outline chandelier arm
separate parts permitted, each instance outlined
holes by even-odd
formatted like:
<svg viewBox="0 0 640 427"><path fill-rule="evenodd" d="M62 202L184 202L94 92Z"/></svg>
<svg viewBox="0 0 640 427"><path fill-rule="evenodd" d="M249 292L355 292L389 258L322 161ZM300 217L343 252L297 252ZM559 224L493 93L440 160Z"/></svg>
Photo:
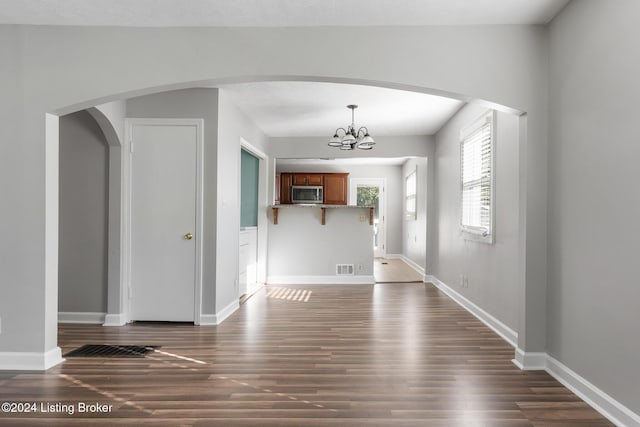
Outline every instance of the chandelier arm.
<svg viewBox="0 0 640 427"><path fill-rule="evenodd" d="M337 135L339 130L342 130L345 134L346 135L348 133L346 129L341 127L339 128L337 128L335 132L336 136Z"/></svg>

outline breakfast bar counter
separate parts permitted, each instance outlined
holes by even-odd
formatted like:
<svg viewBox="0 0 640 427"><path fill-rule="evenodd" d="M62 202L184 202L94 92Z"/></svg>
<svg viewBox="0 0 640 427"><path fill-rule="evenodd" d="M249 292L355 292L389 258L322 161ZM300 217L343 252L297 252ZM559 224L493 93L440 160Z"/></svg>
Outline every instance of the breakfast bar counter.
<svg viewBox="0 0 640 427"><path fill-rule="evenodd" d="M373 209L369 207L315 204L281 204L268 206L267 213L269 217L268 234L268 284L330 284L334 283L373 284L373 249L374 227L371 223Z"/></svg>
<svg viewBox="0 0 640 427"><path fill-rule="evenodd" d="M271 206L273 214L273 224L278 225L278 214L280 208L304 208L306 209L311 208L320 209L321 213L321 224L326 225L326 213L327 209L351 209L368 210L368 216L369 224L373 226L374 220L374 207L366 207L347 205L337 205L315 204L278 204ZM362 220L362 216L358 218Z"/></svg>

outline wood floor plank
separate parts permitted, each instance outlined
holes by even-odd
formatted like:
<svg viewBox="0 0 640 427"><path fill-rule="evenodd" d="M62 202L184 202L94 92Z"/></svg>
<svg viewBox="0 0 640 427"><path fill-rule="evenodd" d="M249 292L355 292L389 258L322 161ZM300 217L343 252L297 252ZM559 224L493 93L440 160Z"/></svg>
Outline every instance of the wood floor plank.
<svg viewBox="0 0 640 427"><path fill-rule="evenodd" d="M86 344L156 345L162 346L143 358L70 358L45 373L0 372L0 401L78 405L79 402L113 405L110 413L0 413L0 425L39 425L237 426L364 426L475 426L505 427L608 426L613 425L545 372L521 371L512 364L513 350L505 341L429 283L364 286L291 286L287 288L312 291L307 301L272 298L266 290L258 292L220 326L197 327L188 324L142 323L107 328L93 325L59 325L59 343L64 353Z"/></svg>

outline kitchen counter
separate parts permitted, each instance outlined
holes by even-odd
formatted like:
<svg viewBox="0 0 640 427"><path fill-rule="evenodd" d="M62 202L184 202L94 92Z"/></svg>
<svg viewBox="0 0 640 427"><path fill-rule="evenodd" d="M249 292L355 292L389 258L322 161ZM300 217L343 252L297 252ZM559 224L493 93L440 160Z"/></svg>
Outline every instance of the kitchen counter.
<svg viewBox="0 0 640 427"><path fill-rule="evenodd" d="M309 207L332 208L337 208L366 209L370 209L374 207L363 206L345 205L339 205L319 204L307 203L303 204L299 203L297 204L276 204L269 206L272 208L305 207Z"/></svg>
<svg viewBox="0 0 640 427"><path fill-rule="evenodd" d="M289 205L272 205L266 210L270 220L268 226L268 283L284 285L348 283L374 283L373 274L373 246L374 226L370 225L370 212L373 208L341 205L315 205L311 206Z"/></svg>
<svg viewBox="0 0 640 427"><path fill-rule="evenodd" d="M337 205L315 204L276 204L270 206L273 212L273 224L276 225L278 224L278 214L280 208L296 208L300 209L305 208L319 208L321 211L321 224L324 225L326 224L326 209L364 209L369 211L369 224L373 226L374 214L374 207L368 207L349 205Z"/></svg>

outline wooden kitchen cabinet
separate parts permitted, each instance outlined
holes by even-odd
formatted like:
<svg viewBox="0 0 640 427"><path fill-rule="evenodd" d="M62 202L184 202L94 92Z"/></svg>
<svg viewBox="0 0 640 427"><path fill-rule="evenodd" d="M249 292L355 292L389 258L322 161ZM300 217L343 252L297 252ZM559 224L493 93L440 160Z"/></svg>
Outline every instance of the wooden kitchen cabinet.
<svg viewBox="0 0 640 427"><path fill-rule="evenodd" d="M314 186L322 186L323 184L323 174L309 174L311 175L307 175L307 185Z"/></svg>
<svg viewBox="0 0 640 427"><path fill-rule="evenodd" d="M324 198L323 203L329 205L348 205L348 173L316 173L312 174L306 173L283 173L279 174L280 185L279 204L292 204L291 193L291 187L295 185L322 186Z"/></svg>
<svg viewBox="0 0 640 427"><path fill-rule="evenodd" d="M291 190L293 174L291 173L280 173L280 204L292 204L291 195Z"/></svg>
<svg viewBox="0 0 640 427"><path fill-rule="evenodd" d="M299 185L306 186L304 185L313 186L323 186L323 174L316 174L298 173L294 173L292 178L293 182L293 185Z"/></svg>
<svg viewBox="0 0 640 427"><path fill-rule="evenodd" d="M331 205L347 205L348 199L347 195L348 185L348 173L329 173L324 175L324 204Z"/></svg>

